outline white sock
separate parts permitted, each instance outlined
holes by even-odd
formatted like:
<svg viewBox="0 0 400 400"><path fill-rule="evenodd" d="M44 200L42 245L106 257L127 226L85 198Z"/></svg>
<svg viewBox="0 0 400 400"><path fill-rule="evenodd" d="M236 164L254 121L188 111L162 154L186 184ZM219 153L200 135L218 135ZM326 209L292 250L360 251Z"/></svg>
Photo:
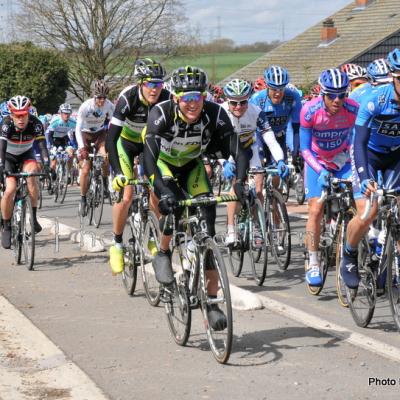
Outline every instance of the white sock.
<svg viewBox="0 0 400 400"><path fill-rule="evenodd" d="M227 232L230 233L234 233L234 227L235 226L231 225L226 226L228 227Z"/></svg>
<svg viewBox="0 0 400 400"><path fill-rule="evenodd" d="M318 265L319 263L318 255L318 251L309 251L309 265Z"/></svg>
<svg viewBox="0 0 400 400"><path fill-rule="evenodd" d="M122 249L123 247L123 243L116 243L115 241L115 247L119 249Z"/></svg>

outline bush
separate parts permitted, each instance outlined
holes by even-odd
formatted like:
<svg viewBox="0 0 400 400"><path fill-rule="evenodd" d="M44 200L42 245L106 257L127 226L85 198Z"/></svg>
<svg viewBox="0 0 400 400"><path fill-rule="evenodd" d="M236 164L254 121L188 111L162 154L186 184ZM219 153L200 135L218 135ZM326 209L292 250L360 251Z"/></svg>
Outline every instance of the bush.
<svg viewBox="0 0 400 400"><path fill-rule="evenodd" d="M47 112L53 113L57 112L59 105L65 101L66 95L66 91L69 87L68 70L68 66L61 52L40 48L29 42L24 43L0 44L0 101L4 101L18 94L28 96L40 114Z"/></svg>

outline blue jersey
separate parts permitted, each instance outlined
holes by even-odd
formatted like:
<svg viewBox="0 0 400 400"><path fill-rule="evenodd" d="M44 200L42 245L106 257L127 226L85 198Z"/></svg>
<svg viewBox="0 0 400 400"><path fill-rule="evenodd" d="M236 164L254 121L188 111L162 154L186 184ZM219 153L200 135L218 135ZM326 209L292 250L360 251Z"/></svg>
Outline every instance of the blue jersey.
<svg viewBox="0 0 400 400"><path fill-rule="evenodd" d="M74 136L76 125L76 121L70 117L67 122L63 121L60 116L58 116L52 120L48 127L46 131L49 143L52 146L54 139L62 139L68 137L70 144L74 147L76 147L75 134Z"/></svg>
<svg viewBox="0 0 400 400"><path fill-rule="evenodd" d="M355 124L361 126L367 126L370 130L370 134L368 144L368 148L380 153L389 153L400 148L400 107L395 100L394 84L388 84L379 86L373 90L362 100Z"/></svg>
<svg viewBox="0 0 400 400"><path fill-rule="evenodd" d="M350 93L349 98L354 99L352 100L356 101L359 105L365 97L368 96L371 91L376 88L376 86L372 86L369 82L358 87Z"/></svg>
<svg viewBox="0 0 400 400"><path fill-rule="evenodd" d="M261 110L265 112L271 127L277 138L284 136L286 133L288 122L297 123L301 122L300 121L301 99L297 89L286 87L284 91L284 96L280 104L273 104L268 95L268 89L263 90L256 93L251 97L250 102L257 105Z"/></svg>

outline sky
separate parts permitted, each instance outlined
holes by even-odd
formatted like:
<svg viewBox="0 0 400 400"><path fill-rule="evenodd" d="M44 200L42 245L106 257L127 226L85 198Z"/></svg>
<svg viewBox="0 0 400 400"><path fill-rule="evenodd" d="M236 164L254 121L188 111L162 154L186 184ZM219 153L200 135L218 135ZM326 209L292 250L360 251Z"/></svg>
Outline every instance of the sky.
<svg viewBox="0 0 400 400"><path fill-rule="evenodd" d="M269 42L275 40L289 40L315 24L349 4L355 0L182 0L186 8L186 15L189 19L190 26L201 28L203 41L209 41L218 37L220 31L220 37L232 39L237 44L250 44L256 42Z"/></svg>

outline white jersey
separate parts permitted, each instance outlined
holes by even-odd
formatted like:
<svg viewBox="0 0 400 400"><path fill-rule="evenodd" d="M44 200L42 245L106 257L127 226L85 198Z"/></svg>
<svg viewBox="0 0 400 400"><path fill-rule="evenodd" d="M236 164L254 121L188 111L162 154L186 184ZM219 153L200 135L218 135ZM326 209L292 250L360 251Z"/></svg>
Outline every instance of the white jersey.
<svg viewBox="0 0 400 400"><path fill-rule="evenodd" d="M248 103L248 108L242 117L239 118L233 115L229 110L228 102L224 102L221 106L226 110L233 125L235 132L239 135L240 141L245 149L252 149L252 157L250 161L250 168L256 168L261 167L261 161L259 155L258 147L256 139L256 131L258 129L261 136L271 152L272 156L277 160L283 160L283 152L273 132L266 119L263 121L258 119L261 112L261 110L258 106L252 103Z"/></svg>
<svg viewBox="0 0 400 400"><path fill-rule="evenodd" d="M106 119L111 119L114 111L115 106L110 100L106 99L103 107L98 107L95 103L95 99L91 98L82 103L78 111L76 130L76 138L78 143L78 147L80 148L84 147L84 143L82 135L82 132L96 133L103 130Z"/></svg>

